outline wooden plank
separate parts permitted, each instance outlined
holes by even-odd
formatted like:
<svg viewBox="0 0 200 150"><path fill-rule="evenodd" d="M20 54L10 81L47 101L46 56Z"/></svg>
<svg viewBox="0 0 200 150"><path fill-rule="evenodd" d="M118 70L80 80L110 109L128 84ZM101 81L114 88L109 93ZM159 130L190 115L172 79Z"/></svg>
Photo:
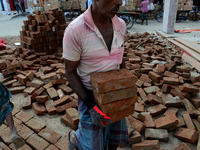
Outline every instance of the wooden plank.
<svg viewBox="0 0 200 150"><path fill-rule="evenodd" d="M200 70L200 63L185 53L182 55L182 59L184 60L192 66L195 67L199 72Z"/></svg>
<svg viewBox="0 0 200 150"><path fill-rule="evenodd" d="M200 62L200 54L198 53L197 53L189 48L185 46L174 40L170 38L166 40L170 41L169 42L175 45L182 50L191 57L195 59L195 60Z"/></svg>
<svg viewBox="0 0 200 150"><path fill-rule="evenodd" d="M193 43L185 39L181 38L175 38L175 40L189 48L196 52L200 54L200 46Z"/></svg>
<svg viewBox="0 0 200 150"><path fill-rule="evenodd" d="M161 29L160 31L158 30L154 30L157 32L155 33L164 38L174 38L179 37L173 34L168 34L164 33Z"/></svg>

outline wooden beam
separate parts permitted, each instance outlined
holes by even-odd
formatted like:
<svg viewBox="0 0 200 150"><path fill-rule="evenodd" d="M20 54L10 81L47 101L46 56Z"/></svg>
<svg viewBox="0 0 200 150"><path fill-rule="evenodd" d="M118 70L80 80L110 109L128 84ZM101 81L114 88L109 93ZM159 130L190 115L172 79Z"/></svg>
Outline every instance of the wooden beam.
<svg viewBox="0 0 200 150"><path fill-rule="evenodd" d="M184 60L192 66L195 67L200 73L200 63L185 53L182 55L182 59Z"/></svg>
<svg viewBox="0 0 200 150"><path fill-rule="evenodd" d="M185 46L174 40L170 38L166 40L170 41L169 42L176 46L191 57L197 61L199 61L200 63L200 54Z"/></svg>
<svg viewBox="0 0 200 150"><path fill-rule="evenodd" d="M174 38L174 40L175 40L189 48L196 52L200 54L200 46L185 39L181 38Z"/></svg>

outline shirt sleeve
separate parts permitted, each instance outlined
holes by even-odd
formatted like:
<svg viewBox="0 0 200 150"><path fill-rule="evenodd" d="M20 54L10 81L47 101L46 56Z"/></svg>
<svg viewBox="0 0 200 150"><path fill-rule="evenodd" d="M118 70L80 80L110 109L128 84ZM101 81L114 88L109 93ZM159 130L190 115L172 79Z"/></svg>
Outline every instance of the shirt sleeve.
<svg viewBox="0 0 200 150"><path fill-rule="evenodd" d="M75 31L72 27L68 26L65 30L64 36L63 39L63 58L64 58L71 61L78 61L80 60L81 52L81 47L80 36L79 38Z"/></svg>
<svg viewBox="0 0 200 150"><path fill-rule="evenodd" d="M143 5L143 1L140 6L142 7Z"/></svg>

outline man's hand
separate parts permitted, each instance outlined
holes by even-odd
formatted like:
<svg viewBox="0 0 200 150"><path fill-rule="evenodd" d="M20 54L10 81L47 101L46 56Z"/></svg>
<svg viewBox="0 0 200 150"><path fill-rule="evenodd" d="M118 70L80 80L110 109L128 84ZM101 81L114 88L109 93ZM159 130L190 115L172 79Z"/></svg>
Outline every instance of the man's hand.
<svg viewBox="0 0 200 150"><path fill-rule="evenodd" d="M89 112L91 115L92 120L95 125L99 127L105 127L103 121L106 121L110 123L112 122L111 118L109 117L105 114L96 106L93 107L93 108L89 110Z"/></svg>
<svg viewBox="0 0 200 150"><path fill-rule="evenodd" d="M96 126L101 127L105 127L103 121L106 121L110 123L112 122L112 119L105 114L100 110L95 102L92 98L88 97L83 101L84 103L87 107L92 119L92 121Z"/></svg>

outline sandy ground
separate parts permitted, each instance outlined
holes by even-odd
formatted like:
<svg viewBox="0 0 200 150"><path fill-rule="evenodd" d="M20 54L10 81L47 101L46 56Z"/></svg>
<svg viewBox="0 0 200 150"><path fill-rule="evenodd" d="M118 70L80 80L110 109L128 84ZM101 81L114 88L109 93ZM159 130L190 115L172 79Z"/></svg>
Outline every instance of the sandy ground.
<svg viewBox="0 0 200 150"><path fill-rule="evenodd" d="M14 46L14 42L19 42L19 32L21 29L22 24L23 26L23 20L26 20L27 18L23 16L20 16L7 21L4 20L6 19L1 19L2 15L0 15L0 30L1 28L0 35L0 39L2 36L4 40L7 41L8 45ZM55 131L63 136L66 136L67 134L71 129L64 124L60 121L62 114L58 115L59 114L53 115L51 116L47 114L43 116L37 116L32 108L28 110L23 110L33 116L37 119L43 122L51 129ZM149 25L148 26L144 25L134 24L134 25L131 30L128 30L133 33L136 32L144 32L146 31L150 33L155 33L155 30L161 30L162 28L162 23L158 23L157 21L149 21ZM160 149L171 150L175 149L181 142L181 141L174 137L173 138L172 132L169 133L170 139L171 140L167 143L160 142ZM200 27L200 22L184 22L180 23L176 23L176 29L184 29L188 28L192 29L196 29ZM15 107L20 108L22 107L23 100L24 98L23 94L12 95L11 101L14 103ZM196 36L200 41L200 32L191 32L193 33L181 34L173 34L173 36L178 36L192 41L195 39L192 37ZM178 112L178 117L182 116L182 113L186 110L182 109ZM119 148L119 150L131 150L131 148L129 147L122 147L124 148ZM146 106L145 111L148 107L150 106ZM194 148L195 150L195 145Z"/></svg>

